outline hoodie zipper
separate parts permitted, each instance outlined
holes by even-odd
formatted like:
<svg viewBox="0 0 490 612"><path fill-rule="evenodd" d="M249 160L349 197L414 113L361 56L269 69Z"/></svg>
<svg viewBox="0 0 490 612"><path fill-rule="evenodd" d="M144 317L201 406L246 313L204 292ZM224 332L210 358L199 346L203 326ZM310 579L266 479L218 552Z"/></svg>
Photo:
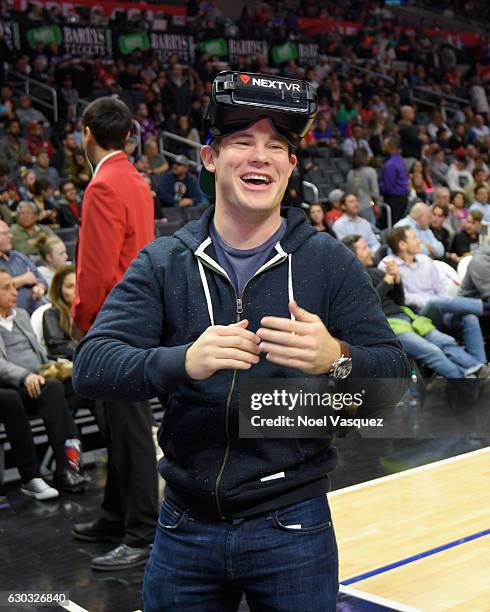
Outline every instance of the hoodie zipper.
<svg viewBox="0 0 490 612"><path fill-rule="evenodd" d="M225 416L225 432L227 444L225 452L216 481L215 488L215 496L218 513L222 520L228 519L224 514L221 502L220 487L226 463L230 453L231 441L230 439L229 424L232 396L236 382L238 370L234 369L232 379L226 401ZM225 278L229 281L235 297L236 307L236 322L242 320L240 316L243 312L243 296L248 283L257 276L257 273L246 282L239 298L235 288L227 276L225 276L219 271L212 267L208 262L201 260L204 265L216 273ZM284 262L287 257L284 257L279 260L269 267L261 269L261 273L274 267Z"/></svg>

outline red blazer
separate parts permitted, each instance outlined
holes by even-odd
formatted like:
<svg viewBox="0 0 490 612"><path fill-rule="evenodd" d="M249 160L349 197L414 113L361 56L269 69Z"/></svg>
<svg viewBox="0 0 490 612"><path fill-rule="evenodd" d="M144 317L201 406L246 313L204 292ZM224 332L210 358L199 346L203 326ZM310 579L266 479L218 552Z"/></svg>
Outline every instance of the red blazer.
<svg viewBox="0 0 490 612"><path fill-rule="evenodd" d="M77 250L76 266L77 272L77 288L75 301L72 308L72 315L77 326L84 332L88 331L107 296L115 284L121 280L126 270L141 249L154 239L154 208L153 199L150 189L140 174L128 160L126 154L122 151L108 159L102 164L85 191Z"/></svg>

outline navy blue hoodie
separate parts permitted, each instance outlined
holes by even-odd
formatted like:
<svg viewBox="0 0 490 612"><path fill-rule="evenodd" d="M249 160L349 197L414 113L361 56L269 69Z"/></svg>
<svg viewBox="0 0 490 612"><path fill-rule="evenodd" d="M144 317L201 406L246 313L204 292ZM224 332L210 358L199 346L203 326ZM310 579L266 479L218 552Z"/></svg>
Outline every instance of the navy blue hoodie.
<svg viewBox="0 0 490 612"><path fill-rule="evenodd" d="M194 381L185 372L185 350L211 325L228 325L242 318L249 319L249 330L256 331L265 315L289 317L288 302L293 297L301 307L320 316L330 333L349 345L353 362L352 378L407 378L409 371L407 359L386 321L371 282L357 258L343 245L327 234L315 231L300 210L286 209L287 230L273 257L245 286L242 296L237 296L227 274L217 263L209 232L213 211L211 207L200 219L189 223L170 237L162 237L143 249L127 271L125 277L111 292L91 329L81 342L76 354L73 375L74 388L81 396L112 400L142 400L157 396L167 405L159 434L159 442L165 456L160 462L159 471L166 481L170 496L196 513L214 518L244 517L323 494L328 491L328 474L337 464L337 454L329 439L239 439L238 434L238 380L248 378L306 378L305 373L268 362L262 354L260 363L246 371L220 370L207 380ZM281 478L263 479L278 473L285 473Z"/></svg>

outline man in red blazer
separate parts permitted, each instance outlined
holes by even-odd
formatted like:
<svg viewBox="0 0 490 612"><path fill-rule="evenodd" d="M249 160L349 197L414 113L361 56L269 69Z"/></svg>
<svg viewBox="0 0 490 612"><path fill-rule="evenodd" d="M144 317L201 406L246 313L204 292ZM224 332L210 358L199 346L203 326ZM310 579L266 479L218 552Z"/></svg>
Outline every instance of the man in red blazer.
<svg viewBox="0 0 490 612"><path fill-rule="evenodd" d="M77 292L72 312L75 324L83 333L87 332L110 291L122 278L126 270L139 251L154 238L153 196L143 178L130 162L122 149L130 133L132 123L130 111L124 103L117 98L105 97L96 100L87 106L83 116L85 150L90 163L95 168L92 179L85 192L76 261L77 275ZM157 475L155 451L152 438L152 413L148 402L104 402L103 407L107 444L109 453L108 474L101 517L94 521L75 525L72 533L76 539L93 542L107 541L121 543L116 548L92 560L91 568L103 571L122 570L144 565L149 556L149 547L153 540L157 514Z"/></svg>

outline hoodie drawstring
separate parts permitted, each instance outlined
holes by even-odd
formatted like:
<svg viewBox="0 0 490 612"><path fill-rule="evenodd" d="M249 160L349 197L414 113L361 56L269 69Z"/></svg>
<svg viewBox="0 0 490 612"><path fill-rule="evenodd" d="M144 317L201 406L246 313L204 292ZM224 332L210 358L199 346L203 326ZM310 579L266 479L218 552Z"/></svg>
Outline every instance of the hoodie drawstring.
<svg viewBox="0 0 490 612"><path fill-rule="evenodd" d="M292 277L292 253L288 254L288 301L290 302L294 300L294 295ZM291 321L295 322L295 317L293 313L290 313Z"/></svg>
<svg viewBox="0 0 490 612"><path fill-rule="evenodd" d="M205 295L209 317L211 326L214 326L214 316L212 302L208 284L203 265L198 258L198 263L199 271L203 288Z"/></svg>
<svg viewBox="0 0 490 612"><path fill-rule="evenodd" d="M214 315L210 291L203 265L198 256L197 260L201 281L205 296L209 318L210 320L211 326L214 326ZM294 296L292 274L292 254L288 254L288 301L290 302L294 300ZM295 316L291 312L290 317L293 322L295 321Z"/></svg>

